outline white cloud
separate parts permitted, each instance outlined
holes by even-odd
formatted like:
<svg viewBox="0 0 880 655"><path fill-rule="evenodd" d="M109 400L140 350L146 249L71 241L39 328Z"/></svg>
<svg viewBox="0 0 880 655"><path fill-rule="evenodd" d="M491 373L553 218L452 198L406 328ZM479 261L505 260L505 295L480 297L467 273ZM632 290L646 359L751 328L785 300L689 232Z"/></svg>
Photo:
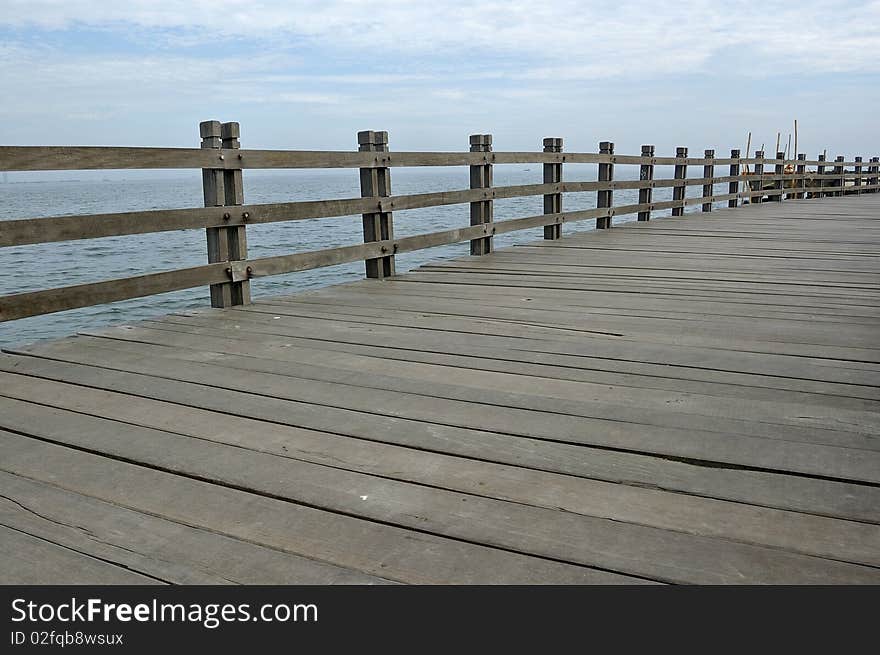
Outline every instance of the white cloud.
<svg viewBox="0 0 880 655"><path fill-rule="evenodd" d="M278 102L296 104L329 105L337 105L346 101L346 97L338 94L329 94L302 92L283 92L273 96L268 96L261 99L266 102Z"/></svg>
<svg viewBox="0 0 880 655"><path fill-rule="evenodd" d="M483 54L528 61L525 67L514 63L511 69L533 77L555 72L569 79L602 77L624 73L648 75L700 71L713 54L723 51L736 59L728 63L775 71L878 71L876 49L880 43L880 2L776 2L684 0L667 3L622 0L613 4L563 0L540 2L513 0L502 2L385 0L380 3L351 0L221 0L180 2L176 0L131 0L122 4L80 0L5 0L0 3L0 24L55 29L83 25L112 29L173 29L179 43L198 41L208 43L231 37L260 39L273 46L289 43L291 37L304 38L325 47L377 53L452 57Z"/></svg>
<svg viewBox="0 0 880 655"><path fill-rule="evenodd" d="M13 101L0 105L0 116L6 117L0 143L64 142L170 144L190 143L198 120L214 117L248 123L248 143L320 148L349 147L358 128L395 129L395 147L449 147L461 142L464 133L496 130L497 141L519 139L517 148L537 143L545 128L592 149L594 140L628 133L636 146L665 133L673 146L693 137L713 145L717 132L778 131L797 114L804 132L832 129L824 118L834 108L856 107L837 128L858 144L875 119L868 108L877 98L876 85L853 86L834 96L848 73L880 73L880 2L775 2L687 0L676 2L491 1L341 0L129 0L122 2L75 0L0 0L0 86ZM819 97L807 103L795 97L794 73L822 89ZM82 42L86 29L98 48Z"/></svg>

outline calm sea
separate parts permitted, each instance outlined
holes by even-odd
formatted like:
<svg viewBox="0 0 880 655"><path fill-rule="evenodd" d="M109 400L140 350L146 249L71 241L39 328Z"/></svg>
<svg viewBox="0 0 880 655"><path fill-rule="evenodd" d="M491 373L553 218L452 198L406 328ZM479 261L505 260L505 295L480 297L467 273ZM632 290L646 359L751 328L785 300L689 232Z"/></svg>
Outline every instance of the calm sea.
<svg viewBox="0 0 880 655"><path fill-rule="evenodd" d="M204 230L182 231L6 248L0 248L0 295L162 271L206 263ZM103 176L95 172L42 175L9 173L7 183L0 183L0 220L63 215L193 207L202 207L201 172L181 172ZM208 288L198 288L4 323L0 323L0 346L63 336L83 329L128 322L176 311L209 306ZM244 171L245 199L248 204L359 197L357 171L315 170L309 171ZM248 226L249 257L256 258L358 243L363 239L360 216ZM282 294L359 279L363 274L363 263L359 262L251 281L253 297ZM392 187L395 195L468 188L468 170L464 168L392 169ZM465 226L470 222L467 204L396 212L394 219L395 235L404 236ZM468 254L467 242L397 256L397 269L402 272L429 262ZM495 220L539 214L544 210L541 197L495 201ZM496 186L541 183L541 166L495 166ZM495 237L497 248L540 239L540 228ZM563 207L568 210L595 208L596 193L565 194ZM595 166L566 165L566 180L596 180ZM616 191L615 205L637 203L637 191ZM564 234L593 229L594 219L564 226ZM619 168L617 179L631 179L636 167ZM670 199L670 189L655 190L655 200ZM671 171L658 167L654 177L672 177ZM700 195L700 187L688 187L688 196ZM616 217L616 223L636 217Z"/></svg>

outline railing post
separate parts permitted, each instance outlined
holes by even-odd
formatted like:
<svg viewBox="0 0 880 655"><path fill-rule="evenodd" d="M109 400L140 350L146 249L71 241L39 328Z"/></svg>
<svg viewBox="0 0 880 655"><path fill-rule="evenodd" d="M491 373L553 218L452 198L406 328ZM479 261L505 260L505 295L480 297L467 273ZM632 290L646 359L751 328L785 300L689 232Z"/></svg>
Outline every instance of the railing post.
<svg viewBox="0 0 880 655"><path fill-rule="evenodd" d="M651 163L644 163L640 165L640 181L652 181L654 176L654 165ZM653 198L653 189L651 186L639 189L639 198L638 203L642 205L646 204L650 205ZM641 145L641 157L648 157L653 159L655 150L655 145ZM650 221L651 209L647 209L637 213L637 221Z"/></svg>
<svg viewBox="0 0 880 655"><path fill-rule="evenodd" d="M470 189L484 189L491 188L493 181L493 171L491 162L470 166ZM493 222L493 203L490 199L470 203L470 225L474 226L487 224ZM492 135L486 134L477 134L469 136L470 152L492 152ZM486 255L492 251L492 237L488 236L470 240L470 255Z"/></svg>
<svg viewBox="0 0 880 655"><path fill-rule="evenodd" d="M558 184L562 182L562 163L543 163L543 184ZM558 214L562 212L562 193L557 193L543 195L544 214ZM561 153L563 146L563 138L543 138L543 153ZM561 239L562 223L555 223L544 226L544 239L551 240Z"/></svg>
<svg viewBox="0 0 880 655"><path fill-rule="evenodd" d="M842 164L844 157L840 155L835 159L836 164L833 171L838 177L834 185L840 189L833 194L836 196L845 196L845 177L844 179L845 168Z"/></svg>
<svg viewBox="0 0 880 655"><path fill-rule="evenodd" d="M857 176L854 181L854 185L856 188L856 195L861 195L862 179L862 175L863 165L862 167L863 157L861 156L856 156L855 159L856 164L854 168L856 176Z"/></svg>
<svg viewBox="0 0 880 655"><path fill-rule="evenodd" d="M730 163L729 174L732 178L740 175L740 163ZM729 182L728 191L729 194L737 194L739 191L739 181L737 180ZM739 149L732 149L730 153L731 159L739 160L741 154ZM735 197L728 200L728 208L736 208L738 205L738 198Z"/></svg>
<svg viewBox="0 0 880 655"><path fill-rule="evenodd" d="M805 163L800 163L806 160L806 153L798 153L797 156L798 163L796 167L795 176L796 193L793 195L797 199L803 199L805 196L804 190L806 186L805 174L806 172L806 167Z"/></svg>
<svg viewBox="0 0 880 655"><path fill-rule="evenodd" d="M755 164L754 169L756 176L758 176L758 196L750 196L750 202L753 204L761 204L763 201L763 181L764 165L763 160L765 154L763 150L755 151L755 158L761 160L761 162ZM749 184L750 191L755 191L751 187Z"/></svg>
<svg viewBox="0 0 880 655"><path fill-rule="evenodd" d="M825 168L824 164L817 164L817 175L819 182L819 190L818 194L814 193L813 197L823 198L826 194L824 190L825 185L825 181L824 177L825 173ZM826 154L819 154L817 158L819 162L826 162Z"/></svg>
<svg viewBox="0 0 880 655"><path fill-rule="evenodd" d="M228 168L224 170L225 206L240 206L244 204L243 175L241 168L232 169ZM246 225L227 227L229 255L229 261L247 260L247 246ZM240 150L240 126L238 122L228 122L221 125L222 146L224 150ZM249 304L251 300L249 279L231 282L232 304L237 305ZM242 220L247 222L248 216L243 213Z"/></svg>
<svg viewBox="0 0 880 655"><path fill-rule="evenodd" d="M204 203L206 207L212 207L243 204L243 191L241 170L220 168L202 170ZM214 227L206 229L208 263L245 260L247 256L246 228L243 224L227 227ZM218 121L205 121L200 124L201 148L206 149L226 149L233 150L239 148L239 123L226 123L222 124ZM220 308L250 303L249 281L243 280L210 285L211 307ZM224 218L229 219L232 213L225 213ZM224 155L218 153L218 164ZM242 220L246 220L243 214Z"/></svg>
<svg viewBox="0 0 880 655"><path fill-rule="evenodd" d="M714 195L713 191L714 187L714 163L710 164L705 164L703 168L703 177L711 180L707 183L703 183L702 194L704 201L702 205L702 212L711 212L713 203L710 198ZM703 152L706 159L715 159L715 149L708 149Z"/></svg>
<svg viewBox="0 0 880 655"><path fill-rule="evenodd" d="M600 163L598 166L598 182L612 182L614 177L614 164L610 163ZM611 208L613 205L613 189L597 191L597 208ZM614 142L599 142L599 154L604 155L613 156L614 152ZM612 227L612 217L610 216L597 217L596 229L607 229Z"/></svg>
<svg viewBox="0 0 880 655"><path fill-rule="evenodd" d="M361 197L387 197L391 195L390 168L376 166L360 169ZM391 212L378 211L362 214L365 243L389 240L393 239L393 221ZM388 152L388 132L374 130L357 132L359 152ZM393 253L374 258L365 259L366 278L382 279L394 275L395 262Z"/></svg>
<svg viewBox="0 0 880 655"><path fill-rule="evenodd" d="M880 173L880 157L875 156L871 158L872 166L869 168L873 175L869 180L869 184L876 187L876 185L880 184L880 177L878 177L878 173ZM871 189L871 193L878 193L880 189L875 188Z"/></svg>
<svg viewBox="0 0 880 655"><path fill-rule="evenodd" d="M681 204L674 205L671 212L672 216L682 216L684 213L684 201L686 193L686 185L683 183L673 187L673 201ZM685 180L687 176L687 164L676 164L674 168L674 178L677 180ZM683 159L688 157L688 147L676 147L676 158Z"/></svg>
<svg viewBox="0 0 880 655"><path fill-rule="evenodd" d="M776 158L777 162L775 165L774 174L777 178L774 183L774 191L778 192L778 195L772 196L772 200L776 202L782 202L784 193L784 162L785 152L776 151Z"/></svg>

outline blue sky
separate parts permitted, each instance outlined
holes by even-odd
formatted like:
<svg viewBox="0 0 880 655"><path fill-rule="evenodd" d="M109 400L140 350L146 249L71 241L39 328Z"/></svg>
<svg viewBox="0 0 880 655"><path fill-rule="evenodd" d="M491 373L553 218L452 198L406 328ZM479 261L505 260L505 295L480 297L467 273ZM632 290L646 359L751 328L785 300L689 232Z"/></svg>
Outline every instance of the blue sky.
<svg viewBox="0 0 880 655"><path fill-rule="evenodd" d="M245 148L353 149L359 129L388 129L392 149L464 150L469 133L492 132L497 150L536 149L544 136L564 136L567 150L594 151L598 140L615 140L619 153L637 153L641 143L655 143L659 155L685 144L694 152L745 146L746 132L753 131L753 144L773 150L778 130L786 141L793 119L799 119L801 151L866 156L880 154L877 109L880 98L880 2L546 2L288 1L251 0L172 1L0 0L0 82L5 100L0 107L0 143L8 145L60 144L188 146L197 144L197 123L203 119L240 120Z"/></svg>

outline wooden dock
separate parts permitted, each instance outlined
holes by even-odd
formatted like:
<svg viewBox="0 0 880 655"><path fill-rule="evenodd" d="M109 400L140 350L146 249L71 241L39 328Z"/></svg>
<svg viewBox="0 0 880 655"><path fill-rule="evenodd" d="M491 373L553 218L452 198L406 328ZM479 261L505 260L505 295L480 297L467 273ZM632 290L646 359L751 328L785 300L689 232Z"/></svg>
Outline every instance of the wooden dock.
<svg viewBox="0 0 880 655"><path fill-rule="evenodd" d="M0 357L0 583L880 583L880 193L761 204L628 224L429 265L410 273L235 306L170 316L10 350Z"/></svg>

